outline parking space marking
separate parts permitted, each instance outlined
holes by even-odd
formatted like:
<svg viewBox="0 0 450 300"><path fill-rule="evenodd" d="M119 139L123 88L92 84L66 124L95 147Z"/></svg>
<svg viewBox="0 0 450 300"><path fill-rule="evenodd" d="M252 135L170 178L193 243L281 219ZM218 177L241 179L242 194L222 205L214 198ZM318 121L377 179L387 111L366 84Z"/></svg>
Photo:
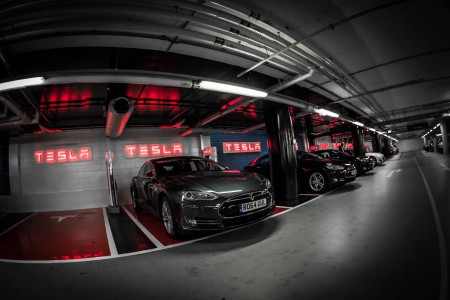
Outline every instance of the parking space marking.
<svg viewBox="0 0 450 300"><path fill-rule="evenodd" d="M445 169L449 169L448 168L445 164L441 163L440 165Z"/></svg>
<svg viewBox="0 0 450 300"><path fill-rule="evenodd" d="M115 244L111 229L109 221L107 215L106 208L103 208L103 213L105 226L108 244L109 246L111 256L118 256L118 253L117 248Z"/></svg>
<svg viewBox="0 0 450 300"><path fill-rule="evenodd" d="M396 170L392 170L387 177L389 178L395 173L401 172L402 170L403 169L398 169Z"/></svg>
<svg viewBox="0 0 450 300"><path fill-rule="evenodd" d="M35 212L33 213L27 217L23 219L17 223L7 229L1 233L0 234L1 237L3 235L12 229L16 227L36 214L36 212Z"/></svg>
<svg viewBox="0 0 450 300"><path fill-rule="evenodd" d="M429 198L433 213L435 222L436 228L438 235L439 248L441 264L440 263L441 273L440 295L439 299L442 300L447 299L447 287L448 281L447 260L445 242L442 226L436 204L425 176L419 164L415 157L414 160L419 170L425 185Z"/></svg>
<svg viewBox="0 0 450 300"><path fill-rule="evenodd" d="M126 207L122 206L122 208L133 222L135 223L144 234L157 248L161 248L165 246L153 235L141 224L128 210Z"/></svg>

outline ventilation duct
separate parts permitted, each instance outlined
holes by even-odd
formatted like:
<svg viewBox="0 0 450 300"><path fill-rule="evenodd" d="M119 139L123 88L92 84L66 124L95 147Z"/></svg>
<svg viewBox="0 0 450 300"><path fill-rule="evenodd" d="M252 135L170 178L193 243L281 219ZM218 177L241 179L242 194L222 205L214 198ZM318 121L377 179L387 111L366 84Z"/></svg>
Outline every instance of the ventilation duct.
<svg viewBox="0 0 450 300"><path fill-rule="evenodd" d="M132 102L128 99L124 97L119 97L114 99L109 103L108 107L106 125L105 132L106 136L114 138L115 137L119 137L122 133L133 111L134 106Z"/></svg>

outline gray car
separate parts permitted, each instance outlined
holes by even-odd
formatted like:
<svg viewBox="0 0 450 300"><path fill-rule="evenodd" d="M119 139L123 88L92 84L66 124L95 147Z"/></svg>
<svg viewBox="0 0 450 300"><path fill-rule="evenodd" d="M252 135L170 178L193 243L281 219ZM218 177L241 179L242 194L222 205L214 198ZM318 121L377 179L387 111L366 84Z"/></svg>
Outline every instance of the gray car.
<svg viewBox="0 0 450 300"><path fill-rule="evenodd" d="M144 209L162 218L167 234L174 238L184 231L199 230L217 230L245 224L271 215L275 208L270 181L262 175L242 173L238 171L230 170L226 167L209 159L191 156L180 156L147 160L141 168L138 175L132 178L131 191L132 203L135 210Z"/></svg>

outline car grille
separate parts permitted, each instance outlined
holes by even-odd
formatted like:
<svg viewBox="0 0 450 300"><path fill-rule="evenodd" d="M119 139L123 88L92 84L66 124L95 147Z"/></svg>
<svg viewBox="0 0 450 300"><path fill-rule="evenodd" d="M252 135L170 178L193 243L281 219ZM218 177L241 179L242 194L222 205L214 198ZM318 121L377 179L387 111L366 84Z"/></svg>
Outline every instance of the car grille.
<svg viewBox="0 0 450 300"><path fill-rule="evenodd" d="M258 212L266 210L270 206L272 199L272 195L267 191L259 191L257 192L247 193L236 196L225 201L219 209L219 215L223 218L236 218L257 213ZM244 213L240 213L239 204L250 202L266 198L267 206L261 208L256 210L250 211Z"/></svg>

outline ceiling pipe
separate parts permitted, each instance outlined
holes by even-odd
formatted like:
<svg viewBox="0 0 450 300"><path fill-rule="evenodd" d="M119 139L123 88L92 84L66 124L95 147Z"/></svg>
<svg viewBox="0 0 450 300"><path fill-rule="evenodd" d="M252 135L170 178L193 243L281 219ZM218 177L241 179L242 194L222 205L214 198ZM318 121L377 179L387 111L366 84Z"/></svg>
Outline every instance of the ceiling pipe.
<svg viewBox="0 0 450 300"><path fill-rule="evenodd" d="M134 105L131 100L124 97L119 97L114 99L109 103L108 107L106 124L105 131L106 136L113 138L118 137L121 135L134 109Z"/></svg>
<svg viewBox="0 0 450 300"><path fill-rule="evenodd" d="M10 100L2 96L0 96L0 103L2 104L15 114L16 116L20 118L21 121L25 124L31 124L32 122L32 118L27 115L24 111L13 102Z"/></svg>
<svg viewBox="0 0 450 300"><path fill-rule="evenodd" d="M194 127L200 127L205 125L211 122L232 112L239 108L255 101L262 98L252 98L237 103L224 110L207 117L197 123ZM314 72L314 69L310 69L308 73L300 75L301 74L291 77L290 79L286 80L281 84L272 86L269 90L271 92L277 92L281 90L285 89L291 86L312 76ZM181 134L185 134L186 131Z"/></svg>

